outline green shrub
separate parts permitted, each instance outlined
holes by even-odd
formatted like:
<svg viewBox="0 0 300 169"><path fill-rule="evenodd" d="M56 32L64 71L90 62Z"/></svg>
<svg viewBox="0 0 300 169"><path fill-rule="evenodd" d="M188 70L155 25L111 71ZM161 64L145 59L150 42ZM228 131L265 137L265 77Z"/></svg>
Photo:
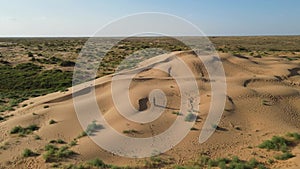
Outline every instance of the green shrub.
<svg viewBox="0 0 300 169"><path fill-rule="evenodd" d="M15 126L12 130L11 128L10 134L17 134L24 135L32 133L34 131L38 130L39 128L38 126L34 124L35 125L29 125L29 126L24 128L20 126Z"/></svg>
<svg viewBox="0 0 300 169"><path fill-rule="evenodd" d="M37 155L37 153L35 153L31 150L26 148L27 149L24 149L23 153L22 151L22 156L25 157L32 157Z"/></svg>
<svg viewBox="0 0 300 169"><path fill-rule="evenodd" d="M79 139L80 138L87 136L87 135L86 131L81 131L83 132L79 134L77 138Z"/></svg>
<svg viewBox="0 0 300 169"><path fill-rule="evenodd" d="M61 139L57 139L57 143L60 144L65 144L66 142L65 141Z"/></svg>
<svg viewBox="0 0 300 169"><path fill-rule="evenodd" d="M53 124L58 123L54 120L52 118L49 122L49 124Z"/></svg>
<svg viewBox="0 0 300 169"><path fill-rule="evenodd" d="M282 137L277 136L273 136L271 140L267 140L263 142L263 143L258 146L260 148L269 150L273 150L285 152L288 150L288 145L292 144L289 141Z"/></svg>
<svg viewBox="0 0 300 169"><path fill-rule="evenodd" d="M20 126L15 126L10 132L10 134L14 134L18 133L23 132L24 128L23 128Z"/></svg>
<svg viewBox="0 0 300 169"><path fill-rule="evenodd" d="M123 133L126 134L137 134L139 132L136 130L132 129L130 130L124 130Z"/></svg>
<svg viewBox="0 0 300 169"><path fill-rule="evenodd" d="M65 144L66 142L65 141L61 139L56 139L58 140L50 140L50 142L48 143L57 144L55 143L60 144Z"/></svg>
<svg viewBox="0 0 300 169"><path fill-rule="evenodd" d="M77 145L77 140L72 140L69 144L70 146L74 146Z"/></svg>
<svg viewBox="0 0 300 169"><path fill-rule="evenodd" d="M67 158L73 155L74 154L76 153L71 150L70 151L68 146L63 146L59 148L56 146L52 144L49 144L45 146L44 150L47 151L43 154L43 158L44 158L46 162L55 161L59 161L63 159L63 158Z"/></svg>
<svg viewBox="0 0 300 169"><path fill-rule="evenodd" d="M175 111L171 113L174 114L178 116L183 115L181 113L177 111L178 112Z"/></svg>
<svg viewBox="0 0 300 169"><path fill-rule="evenodd" d="M294 157L296 156L290 153L291 152L286 152L280 155L276 155L274 158L278 160L286 160Z"/></svg>
<svg viewBox="0 0 300 169"><path fill-rule="evenodd" d="M226 169L227 167L225 162L223 161L218 163L218 167L221 169Z"/></svg>
<svg viewBox="0 0 300 169"><path fill-rule="evenodd" d="M62 147L61 147L56 151L55 156L58 158L66 158L74 154L74 152L73 151L68 149L70 147L64 146Z"/></svg>
<svg viewBox="0 0 300 169"><path fill-rule="evenodd" d="M41 140L41 137L39 135L35 135L34 138L36 140Z"/></svg>
<svg viewBox="0 0 300 169"><path fill-rule="evenodd" d="M103 161L98 158L96 158L92 160L89 160L87 163L92 166L96 167L100 167L99 168L101 167L104 168L108 167L107 166Z"/></svg>
<svg viewBox="0 0 300 169"><path fill-rule="evenodd" d="M252 168L253 168L257 167L259 163L255 158L251 158L247 164Z"/></svg>
<svg viewBox="0 0 300 169"><path fill-rule="evenodd" d="M288 133L287 136L290 137L291 137L298 141L299 139L300 141L300 134L298 133Z"/></svg>

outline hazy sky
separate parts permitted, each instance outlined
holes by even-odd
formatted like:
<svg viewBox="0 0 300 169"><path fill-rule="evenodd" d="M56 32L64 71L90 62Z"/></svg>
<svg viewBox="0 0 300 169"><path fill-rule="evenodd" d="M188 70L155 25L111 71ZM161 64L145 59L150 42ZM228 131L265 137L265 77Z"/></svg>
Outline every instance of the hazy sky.
<svg viewBox="0 0 300 169"><path fill-rule="evenodd" d="M295 34L300 35L300 0L200 0L124 0L30 0L1 0L0 13L0 36L89 36L93 34L102 26L114 20L127 15L142 12L161 12L168 13L179 16L188 20L195 24L207 35L291 35Z"/></svg>

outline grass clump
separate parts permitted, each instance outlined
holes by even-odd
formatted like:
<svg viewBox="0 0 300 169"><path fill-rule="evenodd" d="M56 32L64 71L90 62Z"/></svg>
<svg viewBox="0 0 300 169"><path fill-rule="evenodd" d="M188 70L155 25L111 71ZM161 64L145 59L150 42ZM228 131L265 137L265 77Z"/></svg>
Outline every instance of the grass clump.
<svg viewBox="0 0 300 169"><path fill-rule="evenodd" d="M144 164L146 168L163 168L163 167L168 165L172 163L171 159L164 159L158 156L154 156L150 157L150 160L145 161L145 164Z"/></svg>
<svg viewBox="0 0 300 169"><path fill-rule="evenodd" d="M286 136L290 138L285 139L287 138L277 136L273 136L271 140L267 140L263 142L263 143L259 145L259 148L263 148L269 150L281 151L282 153L283 154L276 155L273 157L277 160L286 160L294 157L296 156L291 153L291 147L295 146L295 145L299 144L300 136L300 134L296 133L287 133ZM269 163L273 163L274 161L272 160L271 162L269 159Z"/></svg>
<svg viewBox="0 0 300 169"><path fill-rule="evenodd" d="M74 146L78 145L77 144L77 140L72 140L69 144L71 147Z"/></svg>
<svg viewBox="0 0 300 169"><path fill-rule="evenodd" d="M67 158L75 154L76 153L71 150L70 151L68 146L63 146L59 148L56 146L52 144L47 144L49 145L46 145L44 149L46 151L43 155L43 159L44 158L46 162L59 161L63 159L63 158Z"/></svg>
<svg viewBox="0 0 300 169"><path fill-rule="evenodd" d="M86 163L89 164L91 166L101 168L108 168L109 166L103 162L103 161L98 158L96 158L91 160L90 160Z"/></svg>
<svg viewBox="0 0 300 169"><path fill-rule="evenodd" d="M50 126L52 124L58 123L54 120L52 118L49 122Z"/></svg>
<svg viewBox="0 0 300 169"><path fill-rule="evenodd" d="M65 141L61 139L56 139L58 140L52 140L48 143L57 144L66 144L66 142Z"/></svg>
<svg viewBox="0 0 300 169"><path fill-rule="evenodd" d="M298 133L287 133L287 136L290 137L294 138L294 140L299 141L300 139L300 134Z"/></svg>
<svg viewBox="0 0 300 169"><path fill-rule="evenodd" d="M173 111L172 114L176 114L174 115L180 116L183 114L178 111Z"/></svg>
<svg viewBox="0 0 300 169"><path fill-rule="evenodd" d="M231 158L222 158L212 159L208 156L204 155L199 157L199 159L193 163L192 167L188 166L187 167L181 166L180 168L188 169L199 168L211 168L230 169L251 169L262 168L260 169L266 168L263 164L259 162L255 159L253 158L248 161L245 161L240 159L236 156L234 156Z"/></svg>
<svg viewBox="0 0 300 169"><path fill-rule="evenodd" d="M260 148L269 150L273 150L285 152L288 151L288 146L292 143L286 139L282 137L277 136L273 136L271 140L267 140L263 142L263 143L258 146Z"/></svg>
<svg viewBox="0 0 300 169"><path fill-rule="evenodd" d="M289 152L286 152L280 155L276 155L274 158L278 160L285 160L295 157L295 155L293 155L293 154Z"/></svg>
<svg viewBox="0 0 300 169"><path fill-rule="evenodd" d="M139 132L136 130L132 129L130 130L124 130L123 133L126 134L137 134Z"/></svg>
<svg viewBox="0 0 300 169"><path fill-rule="evenodd" d="M39 155L38 154L29 149L25 148L27 149L24 149L23 153L22 151L22 156L25 157L31 157Z"/></svg>
<svg viewBox="0 0 300 169"><path fill-rule="evenodd" d="M34 139L37 140L41 140L41 137L38 135L34 135Z"/></svg>
<svg viewBox="0 0 300 169"><path fill-rule="evenodd" d="M16 134L25 135L30 134L34 131L38 130L39 128L38 126L34 124L35 125L29 125L29 126L24 128L24 127L19 126L15 126L15 127L11 129L10 134Z"/></svg>
<svg viewBox="0 0 300 169"><path fill-rule="evenodd" d="M77 139L84 137L88 135L86 131L82 131L77 137Z"/></svg>

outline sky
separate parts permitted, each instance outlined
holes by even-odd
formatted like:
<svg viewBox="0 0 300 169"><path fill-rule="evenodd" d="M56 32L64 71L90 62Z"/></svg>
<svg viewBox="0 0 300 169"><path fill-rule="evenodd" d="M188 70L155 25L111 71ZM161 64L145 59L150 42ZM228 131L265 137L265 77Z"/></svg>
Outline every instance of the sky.
<svg viewBox="0 0 300 169"><path fill-rule="evenodd" d="M162 12L178 16L191 22L203 31L206 35L213 36L227 36L276 35L300 35L300 0L201 0L120 0L25 0L0 0L0 36L5 37L28 36L67 36L92 36L98 30L105 25L119 18L129 15L142 12Z"/></svg>

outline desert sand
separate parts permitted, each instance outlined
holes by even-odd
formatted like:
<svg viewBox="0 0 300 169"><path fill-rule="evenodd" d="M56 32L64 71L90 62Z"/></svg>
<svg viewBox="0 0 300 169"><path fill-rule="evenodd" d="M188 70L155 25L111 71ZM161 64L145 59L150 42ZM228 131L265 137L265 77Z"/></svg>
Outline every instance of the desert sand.
<svg viewBox="0 0 300 169"><path fill-rule="evenodd" d="M227 99L222 118L215 133L203 145L198 142L200 132L207 116L211 100L211 89L207 73L202 63L192 52L184 51L156 57L144 62L139 66L150 66L147 70L140 72L130 84L130 95L131 103L139 110L139 100L148 96L151 89L160 89L165 92L167 100L167 106L173 109L166 109L160 117L151 123L142 124L129 121L119 114L114 105L111 94L111 85L112 75L105 76L95 80L95 92L98 105L108 123L122 135L125 129L138 131L124 135L132 137L149 137L161 133L170 127L178 115L172 113L179 110L180 96L177 84L167 73L154 69L156 67L173 64L177 58L181 59L189 66L196 78L199 89L200 99L198 118L194 127L198 130L191 130L187 136L175 147L161 155L164 158L174 158L174 164L184 164L198 158L200 154L206 154L213 158L222 157L228 157L235 155L244 160L248 160L254 157L261 162L265 162L274 156L274 152L264 150L257 147L262 141L269 139L275 135L283 135L289 132L300 132L300 60L288 60L284 57L263 57L243 56L220 53L220 57L224 67L227 83ZM0 123L1 134L0 139L1 145L6 145L6 149L0 151L0 168L50 168L52 164L46 162L41 155L24 159L21 154L24 149L28 148L40 154L44 153L43 148L51 140L61 139L68 143L79 136L84 131L79 122L73 105L72 88L65 92L58 92L35 98L23 102L29 106L20 108L15 111L5 113L14 115ZM74 163L78 164L84 161L97 157L108 164L136 166L142 165L144 159L134 159L117 156L102 149L87 136L78 139L77 145L69 148L78 154L60 162L64 164ZM295 157L285 161L276 161L272 164L267 164L271 168L284 168L295 169L300 168L300 147L296 146L292 151ZM17 125L26 126L36 123L40 128L36 131L23 137L10 134L10 130ZM56 124L48 124L51 119L55 120ZM41 136L40 140L33 139L35 135ZM45 108L46 104L50 108Z"/></svg>

